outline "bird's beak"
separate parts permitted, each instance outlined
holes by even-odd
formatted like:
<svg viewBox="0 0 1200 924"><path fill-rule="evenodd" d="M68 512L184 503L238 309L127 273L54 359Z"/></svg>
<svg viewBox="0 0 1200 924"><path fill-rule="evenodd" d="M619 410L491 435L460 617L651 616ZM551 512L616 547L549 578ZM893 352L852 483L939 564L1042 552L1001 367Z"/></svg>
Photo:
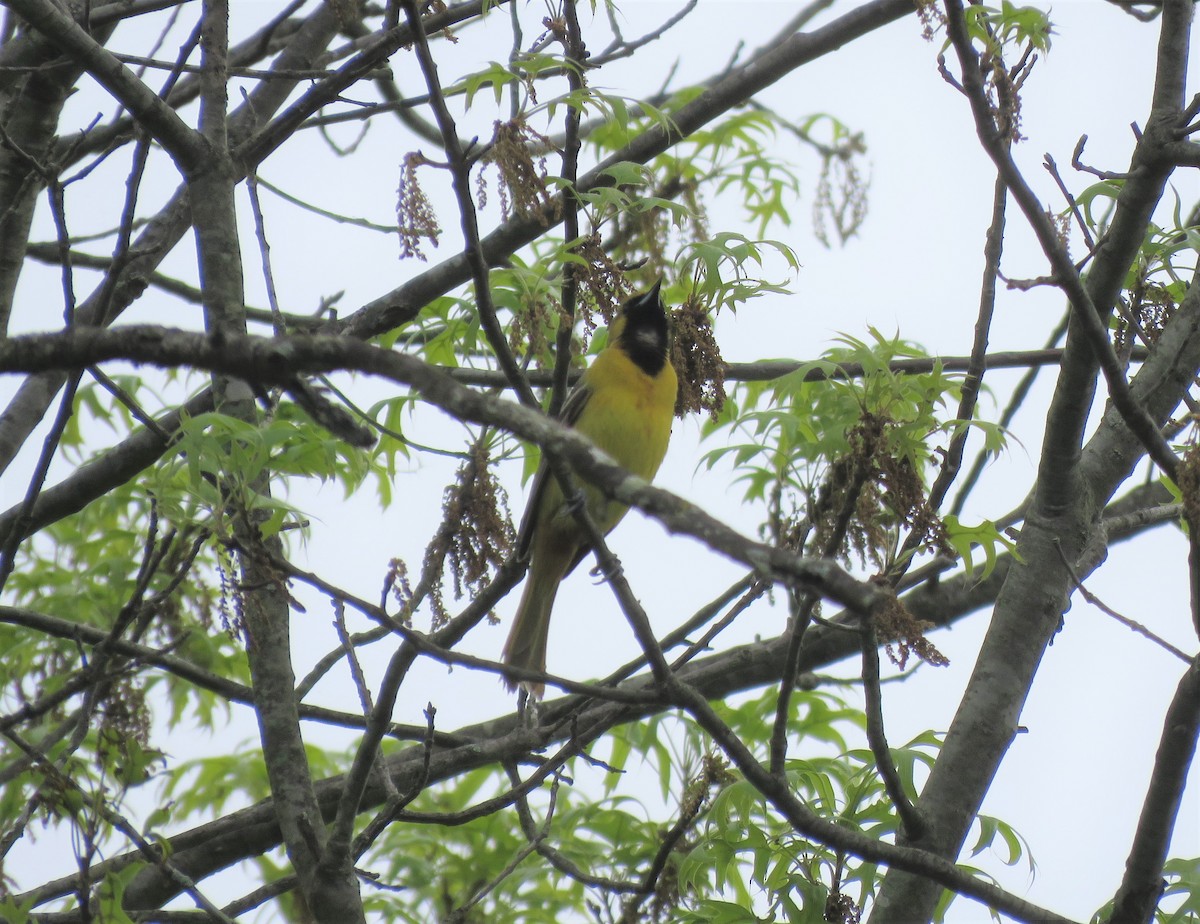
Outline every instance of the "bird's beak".
<svg viewBox="0 0 1200 924"><path fill-rule="evenodd" d="M662 279L661 278L656 281L654 285L644 297L644 301L651 304L659 303L660 299L660 291L662 283Z"/></svg>

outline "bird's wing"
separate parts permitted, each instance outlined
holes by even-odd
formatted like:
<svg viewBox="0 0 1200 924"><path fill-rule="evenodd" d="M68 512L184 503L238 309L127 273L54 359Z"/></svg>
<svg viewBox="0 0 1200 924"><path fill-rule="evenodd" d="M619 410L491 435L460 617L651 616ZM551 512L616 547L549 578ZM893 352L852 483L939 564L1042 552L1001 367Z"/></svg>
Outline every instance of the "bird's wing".
<svg viewBox="0 0 1200 924"><path fill-rule="evenodd" d="M543 458L535 474L518 535L517 551L521 558L527 558L529 554L538 510L549 481L553 476ZM574 426L578 420L591 395L591 390L587 387L586 381L582 381L569 393L557 419L568 426Z"/></svg>
<svg viewBox="0 0 1200 924"><path fill-rule="evenodd" d="M570 428L575 426L591 396L592 392L585 377L572 389L563 405L559 415L559 420Z"/></svg>

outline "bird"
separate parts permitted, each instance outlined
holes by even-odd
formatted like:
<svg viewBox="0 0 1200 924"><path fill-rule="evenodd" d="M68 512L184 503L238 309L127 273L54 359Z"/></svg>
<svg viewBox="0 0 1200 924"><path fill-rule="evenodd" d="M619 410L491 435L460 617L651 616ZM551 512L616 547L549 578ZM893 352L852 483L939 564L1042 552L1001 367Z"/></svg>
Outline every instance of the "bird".
<svg viewBox="0 0 1200 924"><path fill-rule="evenodd" d="M677 374L670 361L670 329L658 281L650 290L626 300L609 328L607 341L564 403L559 420L586 436L621 466L648 481L653 479L665 455L671 433L678 387ZM518 553L530 561L527 580L502 656L502 663L512 667L545 671L551 613L560 583L592 549L561 488L543 460L535 476L520 531ZM593 485L581 486L589 514L602 535L611 532L627 512L627 506L608 498ZM506 674L504 681L510 692L520 686L536 700L544 694L544 684L519 681Z"/></svg>

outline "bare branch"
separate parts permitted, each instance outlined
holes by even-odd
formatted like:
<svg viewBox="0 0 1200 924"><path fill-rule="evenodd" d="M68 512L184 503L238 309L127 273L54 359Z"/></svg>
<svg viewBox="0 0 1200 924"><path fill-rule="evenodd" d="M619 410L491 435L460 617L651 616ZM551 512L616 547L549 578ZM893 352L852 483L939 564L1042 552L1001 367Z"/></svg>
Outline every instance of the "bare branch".
<svg viewBox="0 0 1200 924"><path fill-rule="evenodd" d="M1108 616L1169 652L1186 663L1191 664L1194 659L1181 650L1149 630L1146 626L1115 611L1087 589L1075 573L1073 568L1061 549L1061 545L1057 545L1060 557L1076 588L1088 603L1095 606Z"/></svg>
<svg viewBox="0 0 1200 924"><path fill-rule="evenodd" d="M167 149L185 171L201 168L209 151L200 136L183 122L176 113L109 52L100 45L72 19L50 0L9 0L10 7L51 41L76 60L101 84L132 113L137 120Z"/></svg>
<svg viewBox="0 0 1200 924"><path fill-rule="evenodd" d="M877 589L852 579L833 562L805 560L757 542L748 542L726 525L676 497L625 472L592 449L589 441L541 413L465 389L416 357L386 350L345 337L295 335L273 338L227 336L219 339L184 331L129 325L117 330L77 329L58 334L22 336L0 342L0 371L35 371L92 364L118 358L165 366L191 366L266 384L281 384L290 376L348 370L378 375L419 389L426 400L451 412L458 419L503 427L544 446L551 455L563 454L580 475L594 482L622 502L640 508L673 529L688 533L760 571L786 581L795 580L849 606L868 612L884 598Z"/></svg>
<svg viewBox="0 0 1200 924"><path fill-rule="evenodd" d="M1200 733L1200 658L1196 658L1182 677L1166 714L1155 764L1127 862L1124 879L1115 898L1110 923L1152 921L1162 890L1162 869L1178 815L1189 770L1195 754L1197 738Z"/></svg>
<svg viewBox="0 0 1200 924"><path fill-rule="evenodd" d="M970 824L1016 732L1016 720L1072 589L1052 542L1061 541L1069 561L1098 561L1106 551L1098 510L1146 452L1167 472L1175 470L1175 457L1158 428L1187 389L1196 356L1196 290L1188 293L1194 302L1176 312L1171 347L1162 343L1131 389L1107 338L1105 324L1172 168L1156 152L1176 132L1192 7L1190 0L1167 0L1159 47L1159 72L1150 121L1134 155L1135 172L1122 188L1109 234L1099 247L1084 287L1040 204L1013 163L990 112L982 83L979 58L971 45L960 0L946 0L948 32L956 51L979 138L1029 222L1073 308L1067 353L1050 408L1036 486L1017 548L1025 561L1020 580L1009 581L999 598L970 683L919 801L931 829L923 844L947 858L958 855ZM923 919L933 912L940 890L928 882L893 871L886 876L871 916L874 921ZM1104 371L1114 406L1082 453L1081 444L1094 393L1097 366ZM1179 379L1167 370L1179 364L1185 367ZM1187 361L1168 352L1182 348L1188 353Z"/></svg>
<svg viewBox="0 0 1200 924"><path fill-rule="evenodd" d="M664 703L651 699L640 705L594 702L585 697L574 696L542 704L543 727L555 730L535 736L516 714L458 730L444 741L445 752L436 752L426 773L423 748L411 749L388 758L389 771L400 791L409 791L419 776L435 782L493 762L521 760L534 748L570 735L585 745L608 729L661 709ZM199 865L211 871L276 846L280 837L268 802L172 837L173 853L183 863L182 852L188 852L189 870ZM789 638L782 636L690 663L679 672L704 696L715 700L778 680L782 673ZM904 605L918 619L942 626L993 601L1008 573L1011 556L1001 555L990 576L980 581L975 575L939 581L904 596ZM808 634L800 670L808 672L859 651L858 635L816 627ZM1138 511L1161 503L1167 492L1156 485L1112 506L1130 532L1110 535L1113 541L1135 535L1148 524L1136 521ZM127 892L136 907L159 904L174 893L166 882L145 874ZM450 645L494 603L495 594L479 599L438 636L439 643ZM18 898L40 904L71 891L71 878L50 883ZM326 819L332 818L344 778L338 777L317 784ZM96 865L91 875L106 875L137 861L136 851ZM381 804L385 797L382 789L369 785L363 796L362 809ZM631 693L646 689L650 678L639 678L626 685ZM406 736L419 741L419 732Z"/></svg>

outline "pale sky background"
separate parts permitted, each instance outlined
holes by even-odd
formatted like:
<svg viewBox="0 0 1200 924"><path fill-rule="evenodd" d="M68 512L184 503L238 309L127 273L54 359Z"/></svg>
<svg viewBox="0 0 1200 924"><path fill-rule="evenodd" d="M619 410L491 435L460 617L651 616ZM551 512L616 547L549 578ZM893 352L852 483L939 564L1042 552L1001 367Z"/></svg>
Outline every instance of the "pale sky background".
<svg viewBox="0 0 1200 924"><path fill-rule="evenodd" d="M802 169L802 198L793 206L794 227L767 232L795 247L803 264L790 296L766 297L719 321L718 334L726 360L746 361L769 356L817 357L839 332L866 338L869 325L917 341L931 352L957 356L968 352L978 303L983 237L991 212L993 171L976 138L966 101L936 73L936 54L915 17L897 22L787 77L759 98L790 118L827 111L866 136L871 183L869 215L857 238L829 251L814 239L809 221L817 160L781 135L778 147ZM984 855L973 859L1010 889L1062 914L1085 920L1117 887L1166 708L1184 666L1077 598L1044 663L1021 721L1030 731L1016 740L982 810L1012 824L1029 842L1039 873ZM1070 0L1054 4L1055 43L1026 86L1018 160L1045 201L1056 211L1063 203L1040 162L1050 152L1076 193L1092 182L1069 168L1074 143L1087 132L1086 161L1104 169L1124 170L1132 147L1131 122L1144 123L1148 111L1158 25L1138 23L1101 0ZM453 465L424 456L396 479L394 506L381 514L370 485L346 500L337 485L297 489L289 497L314 517L312 536L295 559L367 599L376 598L390 557L401 556L417 569ZM395 239L325 222L281 204L263 191L278 286L285 309L303 312L341 288L344 315L426 267L398 261ZM740 38L753 50L799 9L798 3L703 0L687 22L651 48L592 76L593 84L636 97L655 91L676 60L675 87L703 77L730 58ZM399 161L412 146L387 118L379 118L355 159L340 162L311 131L265 163L261 176L320 205L387 224L392 216ZM666 631L727 586L741 570L634 514L612 536L612 546L655 625ZM1197 647L1188 616L1185 546L1177 530L1167 526L1111 551L1108 561L1086 584L1107 603L1189 652ZM581 567L560 592L549 656L551 671L581 678L602 674L631 656L636 646L606 587L593 585ZM948 726L974 661L988 615L982 611L932 639L953 663L885 687L885 716L892 744ZM426 702L436 704L444 731L513 708L493 676L421 662L401 691L394 720L420 724ZM1008 455L989 469L963 520L999 517L1019 502L1032 480L1052 373L1046 373L1018 419ZM750 533L760 513L743 505L726 468L699 469L698 422L679 422L658 483ZM992 350L1040 347L1062 314L1064 299L1051 290L1001 291L991 338ZM458 47L437 46L443 81L509 52L508 13L463 33ZM37 330L58 313L59 277L37 269L22 279L14 331ZM299 591L310 612L293 618L298 672L335 645L327 603ZM1042 275L1047 265L1011 204L1003 270L1012 278ZM72 867L41 837L13 852L6 870L25 888L44 878L49 865ZM253 716L239 706L229 729L215 738L177 733L172 756L182 760L254 736ZM112 203L67 202L79 230L112 226L123 190L121 165L113 165ZM1194 777L1177 828L1172 856L1200 856L1200 793ZM627 38L647 31L683 4L630 0L622 4ZM759 605L724 636L724 644L778 632L785 612ZM501 604L502 625L477 629L462 647L473 654L498 657L517 596ZM409 433L420 441L457 449L459 429L427 414ZM319 700L353 711L358 700L342 668L317 687ZM158 313L166 302L156 294L127 319L197 325L196 309ZM243 238L249 302L266 304L249 220ZM733 196L708 205L713 230L743 227ZM5 507L21 497L33 456L29 453L0 486ZM980 414L992 418L1018 373L988 373L996 395L983 397ZM161 268L194 279L194 247L189 236ZM72 100L63 124L86 123L102 103L85 91ZM1173 181L1186 210L1200 197L1196 172L1177 172ZM234 3L234 22L257 23L275 3ZM174 173L161 170L150 178L147 206L175 187ZM987 920L986 912L963 898L949 917L957 923ZM313 742L346 745L349 736L320 726L305 728ZM517 465L506 473L514 516L524 507ZM360 407L388 394L377 382L354 387ZM545 10L522 3L528 45ZM377 681L391 644L363 655ZM143 46L131 26L111 46L137 53ZM224 876L218 900L245 891L236 876ZM461 132L489 134L492 111L482 104L479 125ZM450 232L432 262L457 252ZM857 661L829 668L837 676L856 676ZM403 51L392 62L398 73L412 74ZM457 225L448 202L439 213L447 229ZM35 238L52 236L44 213ZM482 216L486 228L498 220L494 206ZM16 380L4 379L0 396L7 399ZM339 138L350 141L357 129L342 125ZM818 22L851 8L839 3ZM1188 89L1200 90L1196 64Z"/></svg>

